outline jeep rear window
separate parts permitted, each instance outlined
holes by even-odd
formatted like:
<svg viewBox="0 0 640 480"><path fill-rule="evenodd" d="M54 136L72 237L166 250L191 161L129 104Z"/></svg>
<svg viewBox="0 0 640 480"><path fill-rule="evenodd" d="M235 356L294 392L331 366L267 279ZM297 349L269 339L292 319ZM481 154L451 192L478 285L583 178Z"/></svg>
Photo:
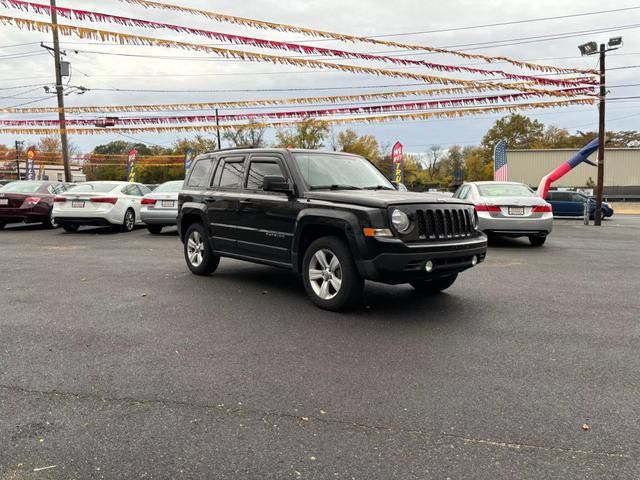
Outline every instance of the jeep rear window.
<svg viewBox="0 0 640 480"><path fill-rule="evenodd" d="M374 188L378 187L394 189L393 185L379 170L363 157L352 155L321 153L293 153L294 157L301 173L310 188L329 188L333 186L350 186L358 188Z"/></svg>

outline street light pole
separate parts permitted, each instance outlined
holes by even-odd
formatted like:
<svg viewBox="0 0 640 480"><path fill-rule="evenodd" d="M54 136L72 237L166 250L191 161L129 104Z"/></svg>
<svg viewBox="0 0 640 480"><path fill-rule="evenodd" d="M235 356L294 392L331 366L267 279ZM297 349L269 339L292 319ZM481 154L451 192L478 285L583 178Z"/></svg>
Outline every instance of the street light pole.
<svg viewBox="0 0 640 480"><path fill-rule="evenodd" d="M51 17L54 53L55 73L56 89L60 127L61 146L64 168L65 182L72 182L69 160L69 154L64 105L64 95L62 81L62 77L59 42L56 5L56 0L50 0L51 10Z"/></svg>
<svg viewBox="0 0 640 480"><path fill-rule="evenodd" d="M606 67L605 69L606 52L620 48L622 45L622 37L611 37L607 44L601 43L598 49L598 44L592 41L581 45L578 47L582 55L592 55L599 54L599 111L598 134L598 155L596 195L596 202L594 216L594 225L600 226L602 219L602 203L604 179L604 159L606 138L605 113L606 96L607 92L606 88L605 77Z"/></svg>
<svg viewBox="0 0 640 480"><path fill-rule="evenodd" d="M604 170L605 134L605 100L606 94L605 71L606 45L602 42L599 52L600 76L599 101L599 116L598 137L599 141L598 154L597 174L596 197L596 203L594 215L594 225L600 226L602 219L602 204L604 177Z"/></svg>

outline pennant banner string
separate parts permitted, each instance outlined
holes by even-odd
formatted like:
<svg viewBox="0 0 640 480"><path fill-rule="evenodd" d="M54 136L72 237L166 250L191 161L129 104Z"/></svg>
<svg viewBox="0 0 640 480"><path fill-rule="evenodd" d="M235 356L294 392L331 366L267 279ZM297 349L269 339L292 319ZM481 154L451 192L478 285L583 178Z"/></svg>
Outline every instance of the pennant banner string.
<svg viewBox="0 0 640 480"><path fill-rule="evenodd" d="M0 4L26 11L31 10L38 14L45 14L49 15L52 9L63 18L85 21L108 23L137 27L159 29L168 29L175 32L185 33L202 36L212 39L229 42L233 44L247 45L255 47L284 50L307 54L374 61L381 61L406 66L421 66L434 70L444 72L463 72L489 76L501 76L508 79L531 81L542 85L568 87L583 84L596 84L597 80L592 77L587 77L581 80L574 80L547 78L529 75L511 73L500 70L489 70L464 66L449 65L409 59L332 49L286 42L281 42L252 37L241 36L171 24L154 22L140 19L112 15L98 12L60 7L52 7L48 5L29 2L21 0L0 0Z"/></svg>
<svg viewBox="0 0 640 480"><path fill-rule="evenodd" d="M371 124L395 121L409 121L426 120L434 118L457 118L469 115L481 115L487 113L514 112L524 110L563 107L573 105L593 105L598 99L571 99L556 101L524 104L504 105L455 110L409 113L397 113L380 116L347 117L343 118L320 120L320 123L331 125L353 124L358 123ZM99 128L85 129L44 129L22 128L0 128L0 134L37 135L50 135L65 131L69 134L78 135L99 135L119 133L129 134L146 133L187 132L195 131L206 132L226 131L247 128L282 128L301 124L301 121L285 122L272 123L205 125L137 127L103 129Z"/></svg>
<svg viewBox="0 0 640 480"><path fill-rule="evenodd" d="M492 89L479 85L471 87L454 87L365 93L363 94L310 97L303 97L213 102L162 104L116 105L65 107L64 110L68 113L95 113L176 111L185 110L206 110L218 108L251 107L281 105L328 103L332 103L408 97L413 96L431 96L461 94L475 92L484 92ZM56 113L61 110L57 107L0 107L0 113L13 113L17 114L38 113ZM574 95L597 95L596 91L590 88L583 88L570 89ZM520 82L521 86L532 85L528 82ZM531 90L524 93L540 93L536 90Z"/></svg>
<svg viewBox="0 0 640 480"><path fill-rule="evenodd" d="M157 38L75 26L57 23L56 28L61 35L70 36L74 34L80 38L97 40L105 42L114 41L124 45L135 45L156 46L168 48L178 48L202 52L209 52L225 58L235 58L246 61L255 61L322 69L324 68L358 74L370 74L395 78L405 78L430 84L476 86L481 85L494 90L510 89L522 91L530 90L518 83L481 82L470 80L413 73L377 68L333 63L314 60L283 56L270 55L178 41ZM54 28L51 23L0 15L0 24L10 25L22 29L45 32L49 32ZM559 90L539 90L548 95L566 97L571 95Z"/></svg>
<svg viewBox="0 0 640 480"><path fill-rule="evenodd" d="M146 8L153 8L174 11L202 16L218 22L223 22L252 27L254 28L297 33L318 38L334 39L344 42L361 42L403 49L423 51L452 55L468 59L478 59L489 63L501 61L523 68L545 72L572 73L595 75L597 71L590 69L566 68L548 65L544 65L515 60L504 56L493 56L478 54L474 54L453 50L422 45L408 44L391 41L314 29L229 15L177 5L158 2L150 0L120 0L120 1Z"/></svg>
<svg viewBox="0 0 640 480"><path fill-rule="evenodd" d="M439 109L460 106L471 106L502 102L511 102L541 96L534 92L481 97L413 102L396 104L363 106L308 110L249 113L214 115L194 115L180 116L113 118L108 119L114 125L142 125L176 123L202 123L220 121L227 121L250 120L264 118L282 119L289 118L321 117L339 115L364 114L407 111L412 110ZM62 123L58 120L52 119L28 119L16 120L12 119L0 120L0 126L54 126L58 125L73 126L89 126L104 127L107 119L102 118L94 118L92 119L69 119Z"/></svg>

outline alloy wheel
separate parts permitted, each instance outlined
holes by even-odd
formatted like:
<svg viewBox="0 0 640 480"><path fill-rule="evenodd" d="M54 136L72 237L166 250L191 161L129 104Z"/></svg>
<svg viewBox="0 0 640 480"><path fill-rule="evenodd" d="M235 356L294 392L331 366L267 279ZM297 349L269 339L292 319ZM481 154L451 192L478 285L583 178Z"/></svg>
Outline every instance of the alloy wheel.
<svg viewBox="0 0 640 480"><path fill-rule="evenodd" d="M319 249L313 256L309 264L308 273L311 286L316 295L323 300L332 300L339 292L342 285L342 268L339 259L331 250L325 249Z"/></svg>
<svg viewBox="0 0 640 480"><path fill-rule="evenodd" d="M187 254L189 261L193 267L198 267L203 262L204 256L204 252L205 246L200 233L197 231L192 231L187 241Z"/></svg>
<svg viewBox="0 0 640 480"><path fill-rule="evenodd" d="M134 225L134 216L133 214L130 210L126 212L125 217L125 226L127 230L127 231L131 231L133 229Z"/></svg>

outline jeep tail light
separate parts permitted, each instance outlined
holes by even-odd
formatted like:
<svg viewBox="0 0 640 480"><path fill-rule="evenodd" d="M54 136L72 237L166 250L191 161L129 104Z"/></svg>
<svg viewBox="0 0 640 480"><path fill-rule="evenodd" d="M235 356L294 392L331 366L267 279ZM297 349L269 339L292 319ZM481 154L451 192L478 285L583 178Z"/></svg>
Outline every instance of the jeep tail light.
<svg viewBox="0 0 640 480"><path fill-rule="evenodd" d="M549 204L544 204L546 205L542 205L534 206L532 209L532 213L552 213L552 206Z"/></svg>
<svg viewBox="0 0 640 480"><path fill-rule="evenodd" d="M496 205L492 205L478 204L479 205L475 205L475 210L478 212L501 212L501 208L500 207Z"/></svg>
<svg viewBox="0 0 640 480"><path fill-rule="evenodd" d="M63 203L67 201L66 197L60 196L55 196L54 199L54 203Z"/></svg>
<svg viewBox="0 0 640 480"><path fill-rule="evenodd" d="M39 197L28 197L23 201L23 205L35 205L40 202L41 198Z"/></svg>
<svg viewBox="0 0 640 480"><path fill-rule="evenodd" d="M156 199L147 198L143 198L141 201L141 204L144 205L155 205L157 201Z"/></svg>
<svg viewBox="0 0 640 480"><path fill-rule="evenodd" d="M107 203L116 205L115 204L117 203L118 199L117 197L93 197L95 198L90 198L91 203Z"/></svg>

